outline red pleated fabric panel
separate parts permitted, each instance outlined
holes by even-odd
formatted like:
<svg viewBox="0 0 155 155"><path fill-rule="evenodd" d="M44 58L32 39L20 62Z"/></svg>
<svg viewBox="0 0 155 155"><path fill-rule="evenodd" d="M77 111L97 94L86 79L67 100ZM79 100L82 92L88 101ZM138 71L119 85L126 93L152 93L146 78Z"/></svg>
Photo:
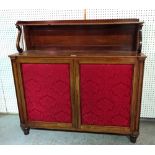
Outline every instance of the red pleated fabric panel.
<svg viewBox="0 0 155 155"><path fill-rule="evenodd" d="M81 112L82 118L81 123L87 125L97 125L114 126L118 126L129 127L130 125L130 108L131 102L132 86L132 82L133 66L129 64L129 65L123 64L125 65L121 65L95 64L81 64L80 67L80 88L81 94L80 92L81 100Z"/></svg>
<svg viewBox="0 0 155 155"><path fill-rule="evenodd" d="M28 115L28 120L31 121L39 121L52 122L56 122L71 123L71 109L70 88L70 71L69 64L22 64L22 73L24 88L26 102L26 106Z"/></svg>

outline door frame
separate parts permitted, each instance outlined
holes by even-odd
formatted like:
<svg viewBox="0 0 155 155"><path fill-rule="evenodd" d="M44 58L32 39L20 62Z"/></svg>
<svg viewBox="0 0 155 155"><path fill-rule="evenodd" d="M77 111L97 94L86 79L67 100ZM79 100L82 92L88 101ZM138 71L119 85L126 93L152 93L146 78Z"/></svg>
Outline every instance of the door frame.
<svg viewBox="0 0 155 155"><path fill-rule="evenodd" d="M20 118L20 122L21 126L23 129L28 128L35 128L58 129L62 129L75 128L76 126L76 120L75 114L76 116L75 108L74 95L75 97L74 85L75 81L74 80L74 64L72 59L54 58L49 58L41 57L35 58L31 57L25 58L21 57L17 57L13 59L11 59L12 63L12 67L13 71L14 79L16 87L16 92L18 107ZM26 107L26 102L25 98L24 91L22 76L22 71L21 64L24 64L22 63L31 64L69 64L70 68L70 85L71 109L72 119L72 123L67 123L53 122L35 121L29 121L28 118Z"/></svg>
<svg viewBox="0 0 155 155"><path fill-rule="evenodd" d="M136 110L138 105L137 98L138 100L138 92L139 68L139 63L137 57L108 57L96 58L92 58L88 57L90 58L84 58L76 59L75 63L76 69L76 81L75 99L75 103L78 108L78 118L77 125L79 129L86 131L98 132L113 133L130 134L134 132L135 130L135 122L137 118ZM80 93L80 73L79 68L80 64L129 64L133 65L133 70L132 89L131 103L130 112L130 127L111 126L107 126L91 125L82 125L81 122L81 116Z"/></svg>

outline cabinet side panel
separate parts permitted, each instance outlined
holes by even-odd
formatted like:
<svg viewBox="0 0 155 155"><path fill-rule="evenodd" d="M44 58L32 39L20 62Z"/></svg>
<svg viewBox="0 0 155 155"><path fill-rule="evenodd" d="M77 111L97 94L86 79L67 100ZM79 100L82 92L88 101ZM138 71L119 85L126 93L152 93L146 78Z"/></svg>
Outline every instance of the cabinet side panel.
<svg viewBox="0 0 155 155"><path fill-rule="evenodd" d="M130 109L131 105L132 87L132 82L133 66L124 64L120 65L114 64L116 65L100 64L81 64L80 67L80 78L81 100L81 114L82 116L81 120L81 124L86 125L96 125L113 126L117 126L130 127Z"/></svg>
<svg viewBox="0 0 155 155"><path fill-rule="evenodd" d="M26 104L27 109L28 119L30 121L37 121L52 122L56 122L71 123L71 109L70 88L70 69L69 64L22 64L22 75L24 88Z"/></svg>

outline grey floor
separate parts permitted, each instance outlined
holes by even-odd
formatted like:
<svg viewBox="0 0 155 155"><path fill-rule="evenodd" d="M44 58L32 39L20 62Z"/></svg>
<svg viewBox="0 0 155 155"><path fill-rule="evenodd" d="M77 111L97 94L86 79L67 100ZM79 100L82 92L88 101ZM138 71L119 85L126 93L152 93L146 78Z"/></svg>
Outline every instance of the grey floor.
<svg viewBox="0 0 155 155"><path fill-rule="evenodd" d="M113 145L113 144L117 145L121 144L125 145L129 145L131 144L133 145L126 136L122 136L106 134L97 134L87 133L67 132L46 130L43 130L31 129L29 135L25 136L21 130L19 126L19 120L18 115L0 115L0 143L1 145L10 144L15 144L30 145L34 144L39 145L45 145L43 144L51 145L49 144L58 145L63 145L67 144L72 145L89 145L87 144L94 145L105 145L109 144ZM155 121L142 120L140 124L140 135L137 140L137 144L148 144L152 145L155 144Z"/></svg>

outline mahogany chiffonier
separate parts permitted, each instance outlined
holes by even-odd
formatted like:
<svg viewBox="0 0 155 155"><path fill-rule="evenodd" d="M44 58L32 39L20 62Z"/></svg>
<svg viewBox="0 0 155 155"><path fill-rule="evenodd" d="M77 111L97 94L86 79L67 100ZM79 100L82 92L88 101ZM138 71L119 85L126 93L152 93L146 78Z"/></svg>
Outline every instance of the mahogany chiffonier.
<svg viewBox="0 0 155 155"><path fill-rule="evenodd" d="M116 19L114 20L76 20L54 21L18 21L16 24L18 31L16 46L19 53L10 55L11 60L16 91L20 120L20 125L23 130L25 135L29 134L29 128L36 128L85 132L107 133L129 135L131 142L135 142L139 134L139 125L143 77L144 63L146 56L141 53L142 41L142 23L137 19Z"/></svg>

